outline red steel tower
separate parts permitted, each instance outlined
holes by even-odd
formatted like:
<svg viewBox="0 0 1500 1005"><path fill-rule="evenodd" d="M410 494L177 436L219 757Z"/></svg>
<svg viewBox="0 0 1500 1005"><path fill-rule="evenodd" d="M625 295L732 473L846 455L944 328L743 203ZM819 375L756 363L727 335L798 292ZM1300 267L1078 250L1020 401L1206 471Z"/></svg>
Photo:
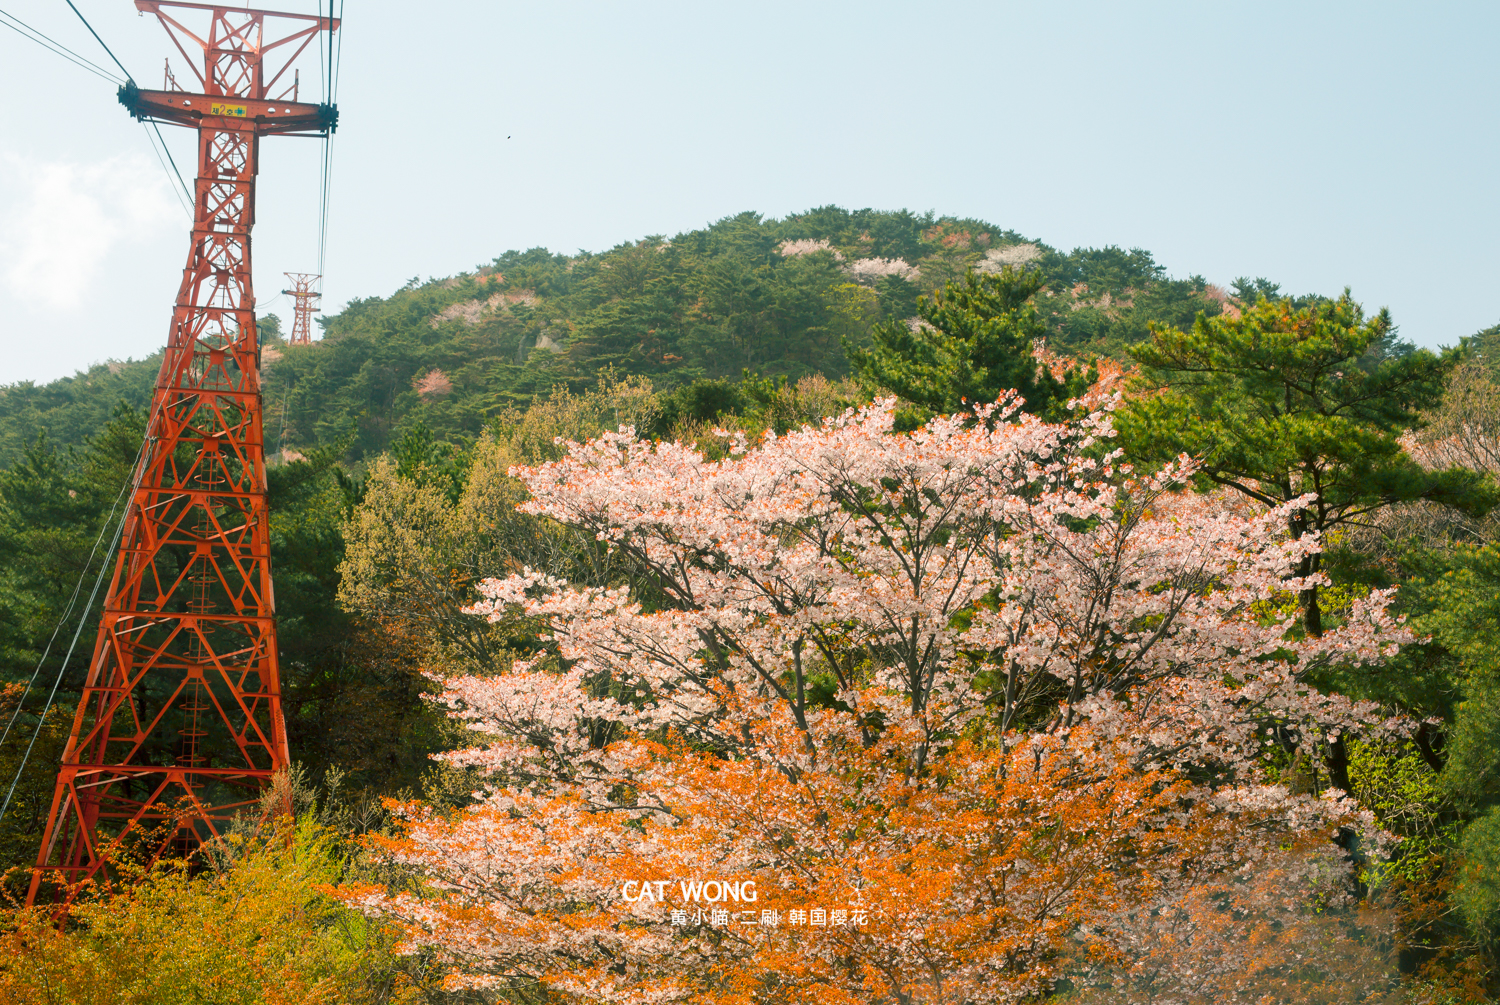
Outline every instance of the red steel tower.
<svg viewBox="0 0 1500 1005"><path fill-rule="evenodd" d="M312 314L317 310L316 302L322 295L312 288L322 276L316 274L284 273L292 283L292 288L281 292L294 298L294 318L292 331L288 342L293 345L310 345L311 339Z"/></svg>
<svg viewBox="0 0 1500 1005"><path fill-rule="evenodd" d="M332 105L299 103L286 71L309 44L338 28L338 19L169 0L135 0L139 11L156 15L194 71L200 90L141 91L131 80L119 97L134 117L196 128L198 145L192 242L176 303L99 629L27 897L67 903L81 881L114 882L109 862L121 854L149 863L166 854L191 855L240 811L254 811L272 775L290 764L281 708L269 544L261 397L250 251L260 136L271 134L329 135L338 117Z"/></svg>

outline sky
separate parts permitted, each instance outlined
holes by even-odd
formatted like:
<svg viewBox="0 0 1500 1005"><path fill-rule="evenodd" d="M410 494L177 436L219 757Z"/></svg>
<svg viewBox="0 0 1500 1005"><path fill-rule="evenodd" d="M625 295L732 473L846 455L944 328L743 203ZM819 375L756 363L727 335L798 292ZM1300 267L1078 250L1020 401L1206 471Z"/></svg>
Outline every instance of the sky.
<svg viewBox="0 0 1500 1005"><path fill-rule="evenodd" d="M1367 308L1390 307L1404 337L1433 348L1500 321L1499 60L1500 3L1136 3L782 2L352 2L345 9L324 275L324 309L474 268L515 247L597 251L653 234L673 235L749 209L776 218L825 204L977 217L1060 248L1114 245L1149 249L1173 276L1266 276L1290 292L1336 293L1347 285ZM99 361L147 356L162 345L188 247L189 220L144 130L115 101L114 86L0 26L0 285L0 383L52 380ZM259 311L291 317L283 273L318 270L320 141L271 137L263 143L253 253ZM159 88L168 55L180 80L187 72L160 25L126 0L74 0L142 88ZM0 9L95 62L113 65L64 0L0 0ZM178 166L193 163L193 133L162 127ZM319 93L320 61L310 52L300 63L307 90ZM276 9L315 11L302 0Z"/></svg>

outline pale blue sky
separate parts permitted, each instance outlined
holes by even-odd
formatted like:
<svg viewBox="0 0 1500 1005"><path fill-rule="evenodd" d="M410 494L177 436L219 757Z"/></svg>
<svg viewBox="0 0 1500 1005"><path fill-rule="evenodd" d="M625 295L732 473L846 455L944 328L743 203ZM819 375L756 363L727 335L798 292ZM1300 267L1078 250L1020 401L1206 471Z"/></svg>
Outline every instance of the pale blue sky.
<svg viewBox="0 0 1500 1005"><path fill-rule="evenodd" d="M1500 6L1492 3L648 3L422 3L352 0L347 8L324 305L390 292L411 277L449 276L513 248L600 249L653 233L676 233L746 209L778 216L829 203L980 217L1059 247L1114 244L1147 248L1176 276L1199 273L1218 283L1263 274L1295 292L1352 290L1370 308L1389 305L1407 338L1441 345L1500 320L1496 110ZM162 343L186 248L188 227L142 130L115 102L114 88L0 27L0 355L0 382L54 378L101 358L148 355ZM256 283L263 310L289 316L281 272L315 269L319 143L271 138L264 145L255 237ZM144 87L159 87L167 36L127 0L74 0ZM62 0L0 0L0 7L101 64L107 59ZM190 133L166 130L179 164L193 159ZM317 59L304 60L304 82L317 78Z"/></svg>

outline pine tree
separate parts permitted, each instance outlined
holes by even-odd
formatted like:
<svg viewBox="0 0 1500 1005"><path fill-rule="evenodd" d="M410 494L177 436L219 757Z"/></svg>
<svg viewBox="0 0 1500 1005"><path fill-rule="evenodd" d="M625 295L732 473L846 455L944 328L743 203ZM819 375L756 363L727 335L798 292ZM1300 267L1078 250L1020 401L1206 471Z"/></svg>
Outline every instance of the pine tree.
<svg viewBox="0 0 1500 1005"><path fill-rule="evenodd" d="M1153 324L1151 340L1130 350L1143 369L1144 383L1160 393L1140 395L1119 415L1118 426L1131 456L1145 462L1164 462L1185 453L1201 459L1201 474L1211 484L1229 487L1272 507L1312 494L1309 505L1293 511L1288 527L1293 538L1358 523L1384 506L1427 499L1481 515L1500 501L1485 477L1467 469L1425 470L1405 452L1399 437L1423 424L1418 409L1440 401L1445 377L1460 360L1460 350L1381 353L1394 329L1386 309L1367 320L1346 289L1341 297L1296 307L1292 301L1261 299L1239 317L1199 315L1190 332ZM1301 592L1305 629L1314 636L1323 631L1316 586ZM1299 577L1319 572L1319 552L1305 558Z"/></svg>
<svg viewBox="0 0 1500 1005"><path fill-rule="evenodd" d="M1094 377L1072 368L1059 379L1037 360L1033 349L1048 333L1030 300L1046 283L1040 272L1007 266L998 274L967 273L961 281L949 281L939 293L918 299L916 319L888 321L872 328L870 348L846 347L859 378L877 387L888 389L931 415L962 412L976 404L991 403L1012 389L1024 397L1027 412L1054 415L1068 399L1079 396Z"/></svg>

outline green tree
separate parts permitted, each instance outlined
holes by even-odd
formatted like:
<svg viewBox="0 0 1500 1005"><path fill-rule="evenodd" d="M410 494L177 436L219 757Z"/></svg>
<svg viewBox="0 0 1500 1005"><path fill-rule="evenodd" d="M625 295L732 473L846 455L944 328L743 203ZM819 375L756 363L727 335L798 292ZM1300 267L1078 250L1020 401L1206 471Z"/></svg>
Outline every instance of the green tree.
<svg viewBox="0 0 1500 1005"><path fill-rule="evenodd" d="M1200 315L1188 332L1154 324L1150 341L1131 348L1131 355L1142 365L1144 390L1120 413L1117 424L1131 457L1156 464L1186 454L1199 459L1201 478L1212 485L1229 487L1271 507L1313 497L1289 512L1288 530L1295 539L1357 523L1383 507L1421 500L1439 502L1475 514L1488 511L1498 501L1486 476L1463 468L1427 471L1405 452L1399 438L1422 424L1417 410L1440 400L1445 376L1459 360L1460 351L1387 353L1392 323L1385 309L1367 320L1347 290L1336 300L1323 300L1298 307L1291 301L1262 299L1238 317ZM1315 585L1299 594L1305 630L1314 635L1323 632L1319 592ZM1305 577L1321 570L1321 554L1306 557L1297 573ZM1374 347L1383 358L1366 359Z"/></svg>
<svg viewBox="0 0 1500 1005"><path fill-rule="evenodd" d="M90 593L98 576L109 576L114 558L107 549L124 506L124 498L144 429L145 415L121 401L109 422L81 445L55 450L48 436L39 434L14 463L0 471L0 732L9 723L0 752L0 797L14 779L15 791L0 826L0 870L32 861L50 805L58 760L70 728L76 687L87 663L104 591ZM74 631L82 631L70 662L66 661ZM54 704L47 705L52 683L62 679Z"/></svg>
<svg viewBox="0 0 1500 1005"><path fill-rule="evenodd" d="M1046 282L1041 273L1007 266L998 275L968 271L960 281L949 281L940 292L917 299L917 319L894 320L874 325L868 349L845 343L853 366L863 381L889 390L932 414L951 414L981 403L991 403L1013 388L1024 398L1026 411L1048 414L1085 389L1093 378L1075 367L1058 379L1033 356L1033 345L1049 332L1030 300Z"/></svg>
<svg viewBox="0 0 1500 1005"><path fill-rule="evenodd" d="M1462 923L1469 937L1451 936L1439 942L1473 950L1488 972L1497 973L1494 965L1500 953L1500 751L1495 741L1500 734L1500 642L1493 628L1500 617L1500 546L1458 543L1436 548L1416 548L1401 557L1407 574L1401 597L1414 629L1431 639L1424 649L1443 677L1445 708L1417 708L1417 714L1440 714L1445 721L1440 731L1424 725L1413 737L1420 743L1426 731L1433 737L1436 757L1431 757L1451 845L1447 851L1457 863L1445 900L1458 911L1443 919L1446 924Z"/></svg>
<svg viewBox="0 0 1500 1005"><path fill-rule="evenodd" d="M329 887L354 872L337 833L316 823L313 811L296 821L284 816L258 834L231 834L214 848L217 869L195 870L181 862L164 863L108 897L87 898L75 903L67 926L57 926L46 909L0 909L0 1001L9 1005L283 1005L290 1003L415 1004L423 999L392 950L393 933L336 903L328 894Z"/></svg>

